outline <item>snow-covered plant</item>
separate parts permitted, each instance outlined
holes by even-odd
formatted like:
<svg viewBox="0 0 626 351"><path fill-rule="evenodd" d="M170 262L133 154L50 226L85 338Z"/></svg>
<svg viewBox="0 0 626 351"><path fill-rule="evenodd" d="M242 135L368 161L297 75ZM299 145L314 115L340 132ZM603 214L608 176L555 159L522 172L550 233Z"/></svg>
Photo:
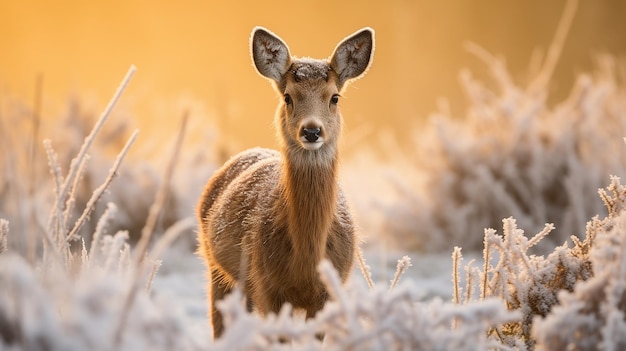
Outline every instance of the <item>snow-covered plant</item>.
<svg viewBox="0 0 626 351"><path fill-rule="evenodd" d="M315 318L306 321L302 318L291 318L291 307L285 306L278 315L263 319L258 315L248 313L240 291L236 291L221 302L220 306L226 322L226 332L214 345L214 350L320 350L372 350L506 350L499 340L487 334L487 330L496 326L519 318L519 313L508 311L504 305L495 299L471 302L463 306L444 302L438 299L428 302L420 302L415 283L408 281L399 284L392 290L378 284L372 291L353 287L346 289L342 287L338 275L329 262L323 262L320 266L320 273L329 290L332 299ZM404 269L408 261L400 260L398 270ZM457 321L455 328L451 328L453 321ZM320 334L325 336L323 342L319 338Z"/></svg>
<svg viewBox="0 0 626 351"><path fill-rule="evenodd" d="M8 246L27 255L31 263L37 248L31 246L34 240L47 225L50 206L55 199L50 189L56 185L54 179L49 176L48 157L45 145L40 142L43 137L51 139L47 148L54 149L55 161L62 169L70 168L71 161L80 150L85 137L98 119L92 112L94 104L72 98L67 102L68 107L57 116L47 116L40 122L31 116L40 114L36 107L30 108L18 99L3 95L3 112L0 116L0 218L8 219L14 232L25 232L27 235L14 235L9 238ZM112 231L128 230L131 243L138 240L158 187L162 182L162 169L166 166L162 155L168 152L170 135L155 136L156 132L146 138L140 138L125 157L127 163L133 166L115 174L116 180L110 184L80 228L78 232L88 243L98 221L90 219L102 216L108 202L114 202L120 210L108 223ZM202 140L203 148L185 146L186 151L180 155L177 173L170 184L168 201L156 231L161 232L178 221L192 216L197 197L206 181L220 162L218 154L222 144L215 136L216 131L201 104L185 101L182 105L189 108L190 137ZM80 174L75 183L73 202L67 209L67 221L77 221L91 198L93 189L103 184L109 175L108 171L116 156L134 132L135 119L118 106L111 114L106 125L101 128L88 153L80 166ZM193 236L189 230L187 237L189 246L193 245Z"/></svg>
<svg viewBox="0 0 626 351"><path fill-rule="evenodd" d="M626 190L617 177L613 177L610 185L600 193L609 213L607 218L600 220L596 217L588 223L588 236L594 236L593 244L587 254L593 276L587 280L576 285L573 290L569 289L558 294L559 303L548 316L535 317L531 334L537 343L536 350L556 350L561 349L584 350L621 350L626 348L626 322L624 317L626 313L626 210Z"/></svg>
<svg viewBox="0 0 626 351"><path fill-rule="evenodd" d="M552 224L546 225L543 230L531 238L526 237L513 218L504 219L502 237L492 229L485 230L482 270L471 262L466 266L465 289L461 285L460 261L462 257L457 247L453 255L453 301L460 304L492 297L498 297L507 309L521 312L521 319L494 327L489 333L497 336L506 345L520 349L556 350L561 349L594 350L603 345L605 349L619 350L626 345L626 324L623 317L626 312L626 232L626 187L620 184L618 177L612 177L610 186L598 192L607 209L608 215L604 220L596 216L586 224L586 237L581 241L575 236L570 237L574 245L566 243L556 248L547 257L528 254L528 250L549 234L553 228Z"/></svg>
<svg viewBox="0 0 626 351"><path fill-rule="evenodd" d="M549 234L553 229L553 225L549 224L540 232L531 238L526 237L513 218L505 218L503 222L503 235L498 235L494 229L485 229L482 270L469 264L466 268L466 285L464 293L457 278L454 282L455 296L463 296L455 300L464 302L494 297L498 297L508 309L520 311L523 317L519 320L499 326L490 331L510 346L517 346L522 341L531 350L534 344L530 336L534 316L546 316L554 305L558 304L557 294L562 290L572 291L578 281L588 279L592 274L588 256L589 248L593 239L591 232L583 243L573 236L575 246L571 247L566 243L558 247L546 257L528 254L528 250ZM457 277L460 273L457 268L454 273Z"/></svg>
<svg viewBox="0 0 626 351"><path fill-rule="evenodd" d="M153 301L145 290L139 291L131 311L123 311L121 302L128 293L128 287L133 284L129 260L129 247L125 242L127 235L124 231L113 236L107 235L102 238L102 242L94 247L93 257L82 257L80 271L74 274L57 266L46 267L45 274L29 265L21 256L11 252L0 255L0 349L12 350L84 350L191 349L192 343L187 331L182 328L182 315L167 301ZM116 342L115 336L120 316L126 313L130 315L121 340Z"/></svg>
<svg viewBox="0 0 626 351"><path fill-rule="evenodd" d="M55 197L47 227L43 232L43 257L30 264L17 252L10 251L0 255L0 349L19 350L75 350L200 349L189 330L183 327L183 316L166 301L159 301L149 296L149 289L154 275L159 266L159 261L154 259L177 233L166 233L152 252L148 252L148 245L166 198L167 187L163 185L159 191L142 233L142 238L134 250L129 247L127 231L109 234L107 226L117 211L116 206L110 204L99 220L89 246L77 232L111 182L136 134L131 138L118 156L103 184L95 189L86 206L79 208L82 215L73 220L68 214L75 205L76 190L90 146L134 70L132 67L125 80L72 161L68 172L64 176L50 143L45 144L55 185ZM1 220L0 225L0 239L8 233L7 221ZM76 239L82 243L82 250L71 250L69 242ZM165 177L167 183L174 168L172 162ZM174 149L179 150L182 132ZM177 150L172 159L176 159Z"/></svg>
<svg viewBox="0 0 626 351"><path fill-rule="evenodd" d="M89 158L88 152L98 133L106 121L115 104L121 95L126 85L136 70L132 66L126 77L89 134L87 135L76 156L71 162L67 174L63 176L61 167L58 162L58 158L51 145L51 140L44 140L45 148L54 182L54 199L50 213L47 229L44 233L44 264L49 264L48 260L53 251L61 257L66 266L71 263L73 254L69 247L69 243L79 239L78 232L92 213L100 199L112 181L129 149L139 133L135 131L121 151L110 170L108 175L102 184L94 190L84 207L78 210L82 214L77 218L72 218L71 214L75 209L78 187Z"/></svg>
<svg viewBox="0 0 626 351"><path fill-rule="evenodd" d="M404 249L408 246L430 252L444 250L456 245L468 250L478 250L482 243L482 228L497 228L502 218L514 217L522 228L538 233L547 221L556 224L553 233L539 244L538 251L547 252L564 241L573 233L582 233L587 220L596 214L606 213L595 194L610 174L626 175L626 156L621 141L626 132L626 85L618 64L612 58L602 57L597 74L579 76L568 98L556 105L549 101L549 80L558 55L549 55L536 77L526 86L515 82L507 70L505 60L493 56L474 44L467 48L485 63L494 82L485 83L477 79L468 71L462 72L461 79L469 104L464 116L455 116L444 103L429 123L415 130L411 152L396 147L387 154L394 164L388 181L395 185L397 197L382 206L384 227L380 230L388 238L391 232ZM549 52L559 51L564 39L556 40ZM376 191L376 201L381 201ZM362 220L368 222L369 214Z"/></svg>

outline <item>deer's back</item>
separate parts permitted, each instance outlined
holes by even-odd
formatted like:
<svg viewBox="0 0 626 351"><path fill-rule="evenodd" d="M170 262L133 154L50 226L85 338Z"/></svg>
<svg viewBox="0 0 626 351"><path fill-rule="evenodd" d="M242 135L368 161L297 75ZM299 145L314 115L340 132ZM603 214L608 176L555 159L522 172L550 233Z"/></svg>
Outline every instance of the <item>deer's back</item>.
<svg viewBox="0 0 626 351"><path fill-rule="evenodd" d="M232 182L236 178L255 164L264 159L279 158L280 154L274 150L259 148L254 148L242 152L234 156L227 162L213 175L203 192L199 209L200 218L206 219L209 212L217 199ZM200 224L203 230L206 232L207 221L203 220Z"/></svg>
<svg viewBox="0 0 626 351"><path fill-rule="evenodd" d="M219 265L222 271L233 277L237 277L241 256L241 249L243 236L254 228L259 218L268 216L261 211L266 211L274 200L280 171L280 154L274 150L259 148L255 148L244 151L230 159L222 168L215 173L207 185L203 193L199 209L200 222L200 247L201 253L215 264Z"/></svg>

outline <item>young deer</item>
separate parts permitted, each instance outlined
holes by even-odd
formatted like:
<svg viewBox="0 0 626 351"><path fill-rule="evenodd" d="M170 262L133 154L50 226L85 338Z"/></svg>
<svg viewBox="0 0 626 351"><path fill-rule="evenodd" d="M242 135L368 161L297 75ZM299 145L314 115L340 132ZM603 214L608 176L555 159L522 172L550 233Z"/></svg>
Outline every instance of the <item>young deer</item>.
<svg viewBox="0 0 626 351"><path fill-rule="evenodd" d="M258 73L272 80L281 98L275 118L281 151L256 148L245 151L233 157L210 179L199 202L199 253L206 261L210 275L210 301L214 336L219 337L224 329L222 317L215 303L230 292L239 279L243 280L249 308L256 308L262 315L278 311L287 301L296 308L305 310L307 318L313 317L324 305L329 296L318 275L317 266L324 257L332 262L344 282L351 270L355 249L355 231L346 201L337 183L338 145L342 122L338 106L339 95L349 81L363 75L370 65L374 49L373 29L365 28L342 41L328 60L292 57L286 44L278 37L264 28L257 27L252 31L251 46L252 57Z"/></svg>

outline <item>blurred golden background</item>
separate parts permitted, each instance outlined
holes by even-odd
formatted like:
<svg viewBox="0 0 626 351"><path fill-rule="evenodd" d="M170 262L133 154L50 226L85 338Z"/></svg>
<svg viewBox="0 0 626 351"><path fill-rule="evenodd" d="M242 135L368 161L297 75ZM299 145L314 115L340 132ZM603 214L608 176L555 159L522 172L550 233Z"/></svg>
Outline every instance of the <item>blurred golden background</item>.
<svg viewBox="0 0 626 351"><path fill-rule="evenodd" d="M72 96L97 102L95 113L101 111L131 64L137 65L138 70L120 104L133 115L141 129L173 134L172 123L177 121L184 108L190 108L192 118L212 119L226 139L236 140L241 148L258 145L274 146L274 134L270 129L277 98L268 82L255 73L248 54L248 40L251 29L257 25L265 26L283 38L295 56L327 57L341 39L365 25L376 29L376 51L373 65L367 77L353 84L347 91L342 107L348 131L364 126L370 131L388 127L402 138L408 129L436 109L438 97L448 98L454 115L463 114L463 94L458 82L459 71L468 66L476 75L487 74L484 65L464 49L463 43L471 41L506 59L509 69L517 80L524 83L534 50L548 48L565 5L565 0L500 1L496 0L457 1L417 1L397 0L380 2L348 1L160 1L3 0L0 5L0 96L18 97L30 103L35 93L35 82L38 75L43 77L43 121L51 121ZM551 88L554 98L564 97L578 72L591 70L594 54L607 52L623 58L626 51L626 1L580 1Z"/></svg>

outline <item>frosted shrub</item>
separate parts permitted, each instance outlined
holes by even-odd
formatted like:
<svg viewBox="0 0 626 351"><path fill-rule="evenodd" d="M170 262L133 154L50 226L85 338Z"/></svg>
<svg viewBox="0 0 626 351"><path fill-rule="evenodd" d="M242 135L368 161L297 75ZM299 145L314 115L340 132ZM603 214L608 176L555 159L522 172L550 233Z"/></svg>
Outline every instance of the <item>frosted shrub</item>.
<svg viewBox="0 0 626 351"><path fill-rule="evenodd" d="M595 218L588 223L588 237L595 236L589 254L593 277L576 285L573 290L561 291L558 296L560 303L551 313L543 318L535 318L532 334L537 341L537 350L556 350L561 349L584 350L621 350L626 348L626 322L624 318L626 311L626 214L623 210L626 206L626 188L614 177L609 187L600 192L609 212L608 217L602 220Z"/></svg>
<svg viewBox="0 0 626 351"><path fill-rule="evenodd" d="M59 167L66 169L79 150L85 136L96 121L90 104L70 98L67 108L51 123L39 123L33 120L32 115L38 113L26 107L16 99L7 98L6 113L0 114L0 217L9 220L12 230L28 232L28 236L13 235L9 240L9 246L22 252L27 252L28 241L47 225L48 210L54 198L49 188L54 187L46 160L46 151L40 139L51 137L50 147L54 149ZM163 155L169 146L169 135L160 139L146 134L133 147L132 151L127 155L128 163L132 165L116 175L116 181L112 182L93 210L92 217L97 218L105 211L107 202L114 202L120 210L115 218L111 218L109 224L110 231L127 230L132 243L138 239L158 187L162 182ZM192 216L197 198L190 198L201 191L205 181L216 168L221 143L214 142L216 130L211 125L200 106L196 106L189 124L203 123L202 127L194 126L194 138L203 138L206 148L189 148L180 158L178 165L180 176L173 180L167 205L160 222L159 233L180 220ZM133 131L131 127L133 118L124 112L112 111L111 118L100 131L81 167L80 181L76 183L72 202L67 213L68 220L75 221L91 197L93 189L104 182L108 175L108 169ZM88 219L81 227L79 233L88 243L97 221ZM194 236L188 235L190 246Z"/></svg>
<svg viewBox="0 0 626 351"><path fill-rule="evenodd" d="M544 252L567 239L570 234L583 232L587 218L604 211L595 194L609 174L623 175L626 169L626 157L621 141L626 132L626 90L608 57L600 73L594 77L586 75L580 76L568 99L552 108L547 105L547 90L534 91L515 85L506 71L502 61L494 59L487 61L497 87L492 90L473 78L469 72L464 72L462 78L470 103L465 118L456 118L443 111L434 116L430 125L415 134L414 167L421 169L426 178L420 187L403 177L392 178L403 195L385 211L393 214L394 219L387 222L388 231L402 234L399 240L412 242L414 247L426 250L449 248L450 242L468 249L477 249L481 243L481 237L473 234L481 232L482 228L497 227L500 220L512 216L524 228L538 232L546 221L555 223L554 233L540 244Z"/></svg>
<svg viewBox="0 0 626 351"><path fill-rule="evenodd" d="M453 301L460 304L496 296L509 310L521 312L520 320L502 324L489 331L489 335L496 335L506 345L522 350L559 350L563 349L596 350L601 345L606 349L618 350L626 345L624 316L626 276L626 214L623 210L626 206L626 188L619 183L619 178L613 176L609 188L598 191L607 208L608 216L601 220L596 216L586 224L586 237L583 241L572 235L573 246L566 243L556 248L547 256L528 255L528 250L547 236L554 229L552 224L546 225L542 231L530 238L526 237L513 218L504 219L502 237L492 229L485 230L482 270L471 262L465 268L465 288L462 288L459 268L462 257L458 248L453 255L454 270L453 277L454 288Z"/></svg>
<svg viewBox="0 0 626 351"><path fill-rule="evenodd" d="M191 349L194 343L183 323L184 317L168 301L153 301L146 290L140 290L130 311L124 311L122 303L129 293L129 289L134 283L129 247L125 242L128 233L120 232L113 236L104 236L101 242L93 246L93 252L84 252L82 258L77 258L78 272L72 273L53 260L45 267L34 269L19 256L11 252L0 255L0 349L19 350L121 350L153 349L159 350L180 349ZM116 340L117 329L124 314L130 315L120 338ZM146 282L147 272L143 272L141 280L143 286Z"/></svg>
<svg viewBox="0 0 626 351"><path fill-rule="evenodd" d="M511 347L523 343L531 350L534 343L530 336L534 316L546 316L554 305L558 304L557 294L562 290L572 291L578 281L588 279L592 274L588 254L593 235L582 242L574 238L574 246L570 248L567 243L557 248L546 257L528 254L528 250L537 244L552 231L553 225L546 225L543 230L531 238L526 237L513 218L503 219L503 235L498 235L494 229L485 229L484 244L484 259L482 271L470 264L466 268L466 286L463 292L458 279L454 282L455 290L455 301L459 303L492 297L498 297L509 309L521 312L522 319L499 326L490 331ZM460 275L457 268L454 276ZM460 258L453 256L455 262Z"/></svg>
<svg viewBox="0 0 626 351"><path fill-rule="evenodd" d="M449 250L451 244L462 246L466 249L479 249L483 240L479 234L483 228L498 227L502 218L515 217L521 227L537 232L547 221L555 224L554 233L540 243L540 251L546 252L564 241L573 233L582 233L588 218L604 211L595 194L610 174L626 175L626 155L620 142L626 133L626 86L619 66L609 56L598 59L598 72L579 76L568 98L554 105L548 103L549 75L541 74L526 87L516 83L509 74L503 60L496 58L474 45L468 48L485 62L494 81L487 84L478 80L468 71L462 72L461 79L468 101L467 111L464 116L453 115L444 103L425 125L414 131L412 152L392 147L386 154L390 159L391 175L386 181L392 183L398 195L386 203L375 197L385 214L382 232L395 234L397 241L421 250ZM369 213L362 220L368 222Z"/></svg>
<svg viewBox="0 0 626 351"><path fill-rule="evenodd" d="M157 254L148 253L147 246L164 203L164 185L160 189L142 232L142 239L133 251L128 244L128 232L122 230L110 236L107 227L116 214L118 208L110 203L99 219L89 246L79 234L81 228L112 181L137 133L133 134L115 160L102 184L94 189L85 206L76 206L76 194L90 147L133 72L133 67L109 105L81 146L65 174L49 141L45 143L54 185L54 199L47 226L40 238L43 242L42 256L30 264L16 252L10 249L0 255L0 349L19 350L86 350L191 349L198 348L188 329L183 328L184 317L166 301L154 301L149 295L149 287L160 262L152 258ZM7 221L0 219L0 243L11 233ZM69 244L72 240L82 243L82 249L72 250ZM154 249L165 246L162 241L170 240L175 234L168 233ZM172 167L168 167L165 179L170 179ZM75 209L81 214L75 218L70 215ZM181 147L178 141L176 151ZM3 244L0 253L6 249Z"/></svg>

